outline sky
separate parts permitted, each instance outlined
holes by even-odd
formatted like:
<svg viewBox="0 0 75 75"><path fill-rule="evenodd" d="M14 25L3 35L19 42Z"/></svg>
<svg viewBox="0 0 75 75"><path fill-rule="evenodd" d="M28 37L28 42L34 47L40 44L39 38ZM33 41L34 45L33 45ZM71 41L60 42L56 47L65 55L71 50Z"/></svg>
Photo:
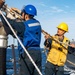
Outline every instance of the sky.
<svg viewBox="0 0 75 75"><path fill-rule="evenodd" d="M6 0L6 5L7 3L8 7L12 8L10 7L15 7L19 9L20 11L24 5L26 5L31 4L35 6L37 10L37 16L34 17L38 20L39 20L42 28L43 29L49 33L51 35L53 35L57 33L57 28L56 27L62 22L63 22L67 23L69 28L69 32L64 35L70 39L70 40L75 39L75 32L74 34L75 30L75 0ZM13 43L17 44L16 39L13 39L10 35L9 38L8 44L12 44ZM44 35L42 34L41 46L43 47L43 45L45 38L44 40Z"/></svg>

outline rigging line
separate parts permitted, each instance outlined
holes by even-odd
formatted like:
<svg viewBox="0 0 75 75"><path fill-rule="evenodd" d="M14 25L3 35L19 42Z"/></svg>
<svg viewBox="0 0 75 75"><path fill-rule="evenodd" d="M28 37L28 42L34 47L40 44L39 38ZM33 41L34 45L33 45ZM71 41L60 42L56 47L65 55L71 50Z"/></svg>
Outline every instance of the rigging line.
<svg viewBox="0 0 75 75"><path fill-rule="evenodd" d="M17 14L19 14L17 15L21 18L20 14L16 13L14 12L16 11L12 12L8 12L12 15L14 14L11 13ZM6 8L9 9L10 11L10 8ZM48 34L46 31L45 35L47 33ZM63 43L66 45L68 44ZM43 29L42 32L44 31ZM74 53L73 55L75 56ZM61 41L60 43L62 43ZM68 60L67 62L69 62ZM15 16L14 15L14 17L15 17ZM43 32L43 34L44 34L44 33ZM71 63L72 63L72 62L71 61Z"/></svg>
<svg viewBox="0 0 75 75"><path fill-rule="evenodd" d="M64 46L63 45L63 44L69 46L69 44L66 44L57 40L58 39L53 38L53 36L52 36L42 29L42 33L45 35L48 34L50 38L59 44L64 48L67 50L68 49ZM75 54L74 54L70 51L69 51L71 54L75 56Z"/></svg>
<svg viewBox="0 0 75 75"><path fill-rule="evenodd" d="M73 65L74 67L75 65L75 64L69 60L67 60L67 62Z"/></svg>
<svg viewBox="0 0 75 75"><path fill-rule="evenodd" d="M0 11L0 12L2 16L6 22L13 33L20 44L26 53L29 58L36 69L38 71L39 75L42 75L41 71L39 69L35 63L30 55L20 40L12 27L6 18L3 14L1 10Z"/></svg>
<svg viewBox="0 0 75 75"><path fill-rule="evenodd" d="M22 12L20 10L16 11L12 9L6 5L3 5L2 10L3 11L7 13L9 13L15 18L23 19L22 18L22 17L20 13Z"/></svg>
<svg viewBox="0 0 75 75"><path fill-rule="evenodd" d="M68 63L74 66L75 66L75 63L74 63L69 60L67 60ZM45 49L43 52L45 53L47 59L47 51L46 53L47 48L45 46L44 50Z"/></svg>
<svg viewBox="0 0 75 75"><path fill-rule="evenodd" d="M12 49L12 55L14 62L13 60L14 65L13 70L14 68L14 75L18 74L16 73L17 69L16 71L17 67L16 69L16 63L15 52L15 48L14 44L11 45Z"/></svg>
<svg viewBox="0 0 75 75"><path fill-rule="evenodd" d="M62 44L69 45L61 42L59 41L58 41L55 39L54 39L49 33L50 39L52 37L54 41L56 41L59 45L61 43L62 47L63 45ZM69 60L67 60L67 62L73 65L74 67L75 65L75 64ZM45 54L47 58L47 55L46 48L47 50L46 45L44 49L46 50L43 51ZM48 33L43 30L42 31L42 32L44 35L48 34ZM65 49L67 50L66 46ZM75 56L74 53L73 55Z"/></svg>

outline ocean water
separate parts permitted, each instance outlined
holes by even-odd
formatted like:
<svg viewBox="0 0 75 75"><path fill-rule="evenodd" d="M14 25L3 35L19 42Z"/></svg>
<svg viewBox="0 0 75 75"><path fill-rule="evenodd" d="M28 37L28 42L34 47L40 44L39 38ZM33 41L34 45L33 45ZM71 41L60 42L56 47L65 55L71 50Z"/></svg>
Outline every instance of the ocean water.
<svg viewBox="0 0 75 75"><path fill-rule="evenodd" d="M12 49L7 49L6 60L7 60L6 65L7 70L5 71L7 71L7 75L14 75L14 66L15 68L13 60L14 56L13 58L13 51ZM19 59L19 53L17 49L13 50L16 52L14 52L15 53L16 65L16 71L17 75L18 75L19 69L19 61L18 63ZM42 52L42 59L43 57L42 62L42 71L43 75L44 75L44 70L45 66L44 68L46 60L46 56L44 52L40 51Z"/></svg>
<svg viewBox="0 0 75 75"><path fill-rule="evenodd" d="M15 53L14 55L15 55L15 59L16 59L16 73L18 75L18 72L19 72L19 62L18 61L19 60L19 53L17 49L14 50L15 52L13 52L13 50L12 49L7 49L7 54L6 54L7 59L6 60L8 61L6 62L6 68L8 69L6 71L7 71L7 75L14 75L15 71L14 70L15 69L15 66L13 61L13 58L14 58L13 53ZM75 75L75 66L67 62L66 63L64 67L64 70L66 70L64 71L64 75ZM44 75L45 63L46 63L46 53L43 52L43 48L41 52L42 52L42 73ZM72 63L75 63L75 56L73 56L73 54L68 54L68 58L67 59L73 62ZM74 53L75 54L75 53Z"/></svg>
<svg viewBox="0 0 75 75"><path fill-rule="evenodd" d="M19 53L17 49L14 49L14 53L12 49L7 49L7 54L6 54L6 72L7 72L7 75L14 75L14 73L15 71L14 71L14 60L13 59L14 59L14 55L15 55L15 59L16 59L16 72L18 74L18 70L19 70L19 62L18 62L19 61ZM15 53L15 54L14 54Z"/></svg>

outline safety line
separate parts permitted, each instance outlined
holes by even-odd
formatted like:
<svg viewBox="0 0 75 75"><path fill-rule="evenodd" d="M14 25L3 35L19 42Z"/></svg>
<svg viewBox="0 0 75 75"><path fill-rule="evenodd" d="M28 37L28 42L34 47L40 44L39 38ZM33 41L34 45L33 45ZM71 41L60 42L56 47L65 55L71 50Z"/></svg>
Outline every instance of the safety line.
<svg viewBox="0 0 75 75"><path fill-rule="evenodd" d="M3 14L1 10L0 11L0 12L2 16L8 25L11 30L18 41L26 53L29 58L36 69L38 71L39 75L42 75L41 71L39 69L35 63L30 55L20 40L12 27L6 18Z"/></svg>

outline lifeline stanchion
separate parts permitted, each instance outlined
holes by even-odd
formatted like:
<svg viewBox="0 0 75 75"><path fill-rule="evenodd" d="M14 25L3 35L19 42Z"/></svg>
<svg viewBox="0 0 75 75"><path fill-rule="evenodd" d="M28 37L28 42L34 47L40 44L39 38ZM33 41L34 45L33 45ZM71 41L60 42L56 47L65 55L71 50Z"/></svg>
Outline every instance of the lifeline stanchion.
<svg viewBox="0 0 75 75"><path fill-rule="evenodd" d="M42 75L41 71L39 69L35 63L30 55L20 40L16 34L14 30L6 18L3 14L1 10L0 11L0 12L2 16L8 25L11 30L18 41L26 53L32 63L36 69L38 71L39 75Z"/></svg>
<svg viewBox="0 0 75 75"><path fill-rule="evenodd" d="M16 45L15 47L14 44L7 46L12 48L12 63L13 63L14 75L18 74L15 72L17 72L16 69L16 62L15 53L15 49Z"/></svg>

